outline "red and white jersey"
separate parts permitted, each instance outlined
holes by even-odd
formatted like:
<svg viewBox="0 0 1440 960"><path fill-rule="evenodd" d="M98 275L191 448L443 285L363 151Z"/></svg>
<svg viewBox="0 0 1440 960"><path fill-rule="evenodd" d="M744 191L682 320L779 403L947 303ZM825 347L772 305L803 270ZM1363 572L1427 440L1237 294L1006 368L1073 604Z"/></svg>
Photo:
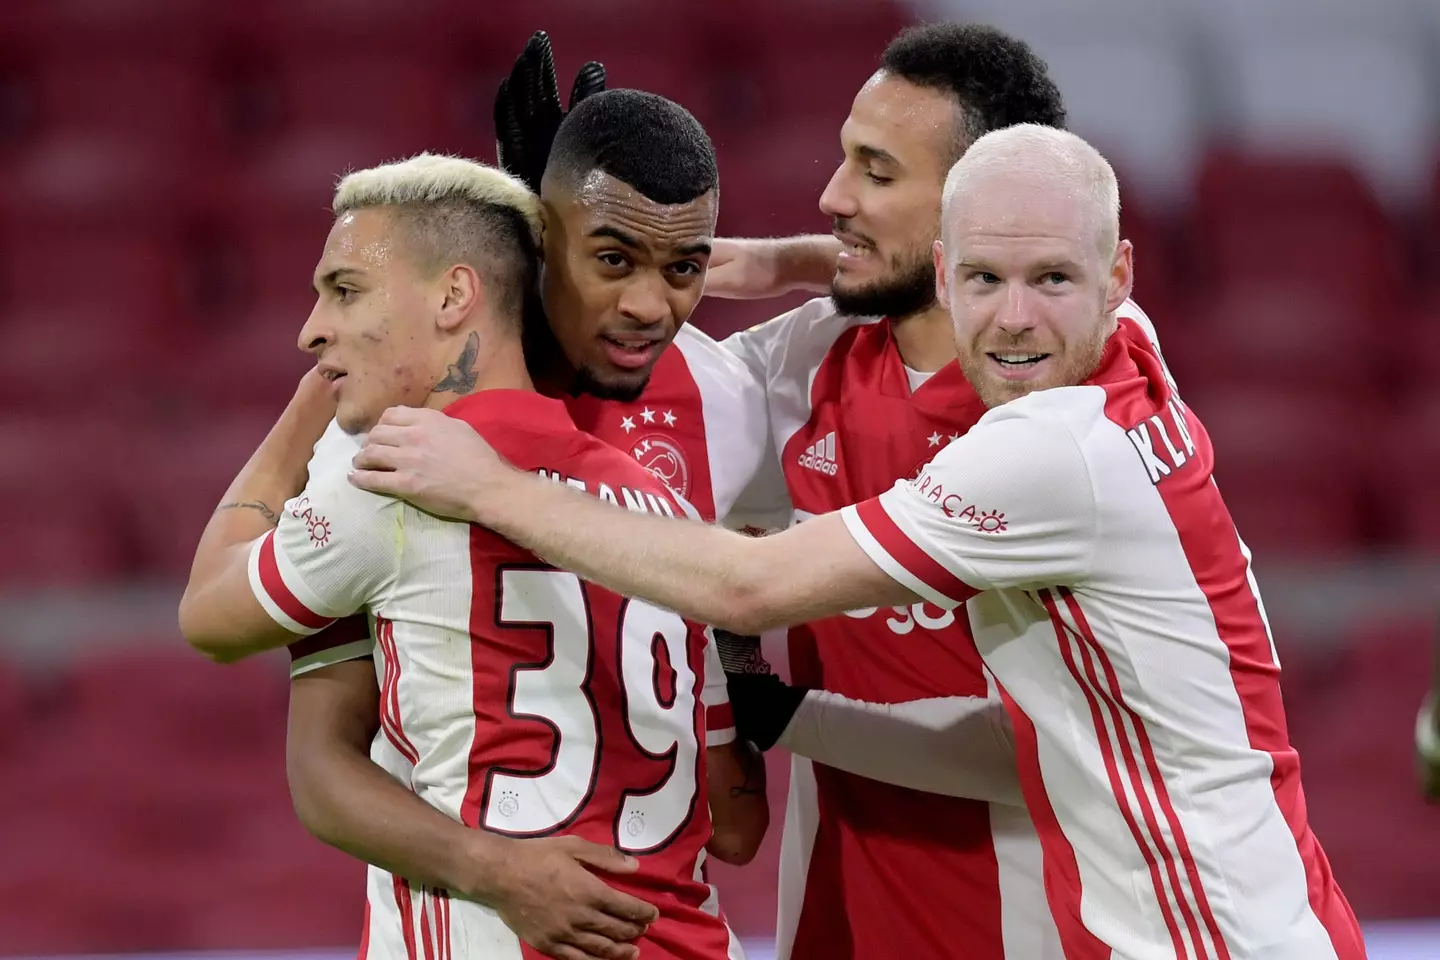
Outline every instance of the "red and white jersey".
<svg viewBox="0 0 1440 960"><path fill-rule="evenodd" d="M381 694L381 731L372 748L372 759L431 805L468 826L518 838L567 834L618 847L639 858L639 872L606 881L657 906L662 915L640 941L645 956L678 960L734 960L742 952L720 916L715 890L702 878L710 827L703 746L733 738L733 728L707 730L708 722L728 715L722 671L705 665L715 659L701 628L657 607L613 594L553 568L482 527L442 520L399 501L357 490L333 464L315 464L305 493L287 504L279 526L252 549L251 580L258 598L277 621L297 633L316 634L357 609L370 613ZM446 412L469 423L510 461L634 511L674 516L690 511L685 503L630 457L576 429L559 402L521 391L484 391L454 402ZM421 889L372 866L369 872L365 955L383 960L537 958L487 907ZM332 646L296 660L297 671L357 655L352 638L339 636ZM333 439L316 450L348 463L355 444Z"/></svg>
<svg viewBox="0 0 1440 960"><path fill-rule="evenodd" d="M953 798L895 786L794 757L781 857L777 948L779 960L819 960L835 956L951 957L962 943L966 956L980 960L1059 960L1059 939L1045 902L1039 841L1024 807ZM940 449L971 428L985 408L953 361L913 391L887 321L838 315L829 299L820 299L724 341L765 383L770 420L790 498L800 520L870 498L912 475ZM876 704L951 696L988 697L993 692L964 618L926 602L909 607L861 610L790 630L788 648L792 679L798 683Z"/></svg>
<svg viewBox="0 0 1440 960"><path fill-rule="evenodd" d="M777 509L788 519L788 504L770 509L770 515L757 515L755 490L766 483L772 491L782 486L772 449L764 391L759 379L735 355L694 326L685 324L657 362L645 390L635 402L621 402L585 396L566 398L566 405L578 427L629 454L691 503L706 521L722 520L734 526L774 524Z"/></svg>
<svg viewBox="0 0 1440 960"><path fill-rule="evenodd" d="M1271 960L1359 960L1365 953L1358 925L1306 820L1298 759L1288 740L1275 651L1249 558L1215 483L1212 445L1201 424L1179 399L1145 330L1123 319L1095 376L1084 385L1040 391L988 411L973 430L941 451L918 477L842 512L847 527L875 563L941 611L962 608L981 655L999 685L1015 726L1023 789L1045 847L1046 887L1068 959L1180 957L1207 960L1263 956Z"/></svg>

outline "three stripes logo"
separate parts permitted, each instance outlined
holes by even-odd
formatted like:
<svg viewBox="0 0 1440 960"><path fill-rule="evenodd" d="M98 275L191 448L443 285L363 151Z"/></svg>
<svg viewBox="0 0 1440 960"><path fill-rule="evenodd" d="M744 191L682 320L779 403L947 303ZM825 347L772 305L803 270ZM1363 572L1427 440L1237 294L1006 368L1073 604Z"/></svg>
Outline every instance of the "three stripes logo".
<svg viewBox="0 0 1440 960"><path fill-rule="evenodd" d="M825 437L807 448L805 452L799 456L798 463L803 467L817 471L832 477L838 473L838 464L835 458L836 452L836 435L835 431L830 431Z"/></svg>

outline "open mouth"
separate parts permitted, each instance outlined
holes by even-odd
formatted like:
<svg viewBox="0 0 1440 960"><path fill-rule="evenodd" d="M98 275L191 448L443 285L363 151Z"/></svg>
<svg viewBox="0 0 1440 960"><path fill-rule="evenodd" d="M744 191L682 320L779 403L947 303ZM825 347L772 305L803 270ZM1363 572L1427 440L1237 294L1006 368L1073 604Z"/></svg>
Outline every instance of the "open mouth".
<svg viewBox="0 0 1440 960"><path fill-rule="evenodd" d="M1004 368L1020 370L1032 367L1047 358L1049 354L1037 353L1008 353L1004 354L990 353L989 356Z"/></svg>
<svg viewBox="0 0 1440 960"><path fill-rule="evenodd" d="M648 338L635 338L607 336L600 337L610 361L621 368L638 369L650 362L661 346L659 341Z"/></svg>

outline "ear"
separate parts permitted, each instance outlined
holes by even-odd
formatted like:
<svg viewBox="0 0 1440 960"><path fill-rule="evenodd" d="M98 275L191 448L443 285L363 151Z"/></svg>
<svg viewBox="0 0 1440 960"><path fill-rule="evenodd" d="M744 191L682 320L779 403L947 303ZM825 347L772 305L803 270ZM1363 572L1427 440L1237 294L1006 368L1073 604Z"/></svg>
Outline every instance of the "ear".
<svg viewBox="0 0 1440 960"><path fill-rule="evenodd" d="M949 300L949 288L950 280L947 269L943 241L937 239L932 245L936 290L936 298L940 306L948 310L950 305Z"/></svg>
<svg viewBox="0 0 1440 960"><path fill-rule="evenodd" d="M452 331L484 305L486 291L475 269L470 264L454 264L441 273L439 288L443 298L437 318L437 324L443 331Z"/></svg>
<svg viewBox="0 0 1440 960"><path fill-rule="evenodd" d="M1106 296L1105 313L1114 313L1129 297L1133 289L1134 276L1133 259L1133 244L1128 240L1121 240L1117 246L1115 256L1111 266Z"/></svg>

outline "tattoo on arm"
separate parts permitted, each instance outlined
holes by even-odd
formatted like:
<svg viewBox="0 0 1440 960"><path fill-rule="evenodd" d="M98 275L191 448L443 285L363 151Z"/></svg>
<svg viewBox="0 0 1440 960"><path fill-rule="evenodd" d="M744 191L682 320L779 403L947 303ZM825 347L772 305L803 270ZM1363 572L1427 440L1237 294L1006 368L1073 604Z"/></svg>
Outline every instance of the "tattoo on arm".
<svg viewBox="0 0 1440 960"><path fill-rule="evenodd" d="M766 791L764 760L763 756L746 744L742 744L743 757L741 764L744 774L744 780L740 785L730 787L729 794L731 799L749 795L764 795Z"/></svg>
<svg viewBox="0 0 1440 960"><path fill-rule="evenodd" d="M224 503L218 507L216 511L235 509L253 509L262 514L271 525L278 525L279 518L278 514L261 501L251 501L249 502L236 502Z"/></svg>
<svg viewBox="0 0 1440 960"><path fill-rule="evenodd" d="M478 334L472 331L469 336L458 360L449 366L445 377L437 383L432 392L454 392L460 395L466 395L474 390L477 382L477 376L474 370L475 363L478 357Z"/></svg>

